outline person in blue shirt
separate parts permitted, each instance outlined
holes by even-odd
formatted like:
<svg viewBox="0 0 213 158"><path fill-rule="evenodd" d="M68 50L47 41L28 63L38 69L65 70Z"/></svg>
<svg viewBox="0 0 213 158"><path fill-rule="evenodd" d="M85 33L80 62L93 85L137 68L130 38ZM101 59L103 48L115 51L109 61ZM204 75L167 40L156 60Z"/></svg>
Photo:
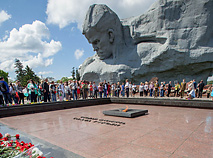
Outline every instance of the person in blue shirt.
<svg viewBox="0 0 213 158"><path fill-rule="evenodd" d="M123 82L121 88L121 94L123 98L125 95L125 86Z"/></svg>
<svg viewBox="0 0 213 158"><path fill-rule="evenodd" d="M4 105L3 94L0 89L0 105Z"/></svg>
<svg viewBox="0 0 213 158"><path fill-rule="evenodd" d="M195 92L195 96L197 97L198 93L197 84L195 79L193 79L193 84Z"/></svg>
<svg viewBox="0 0 213 158"><path fill-rule="evenodd" d="M3 94L3 96L5 104L9 104L8 103L12 104L12 102L9 91L9 87L7 83L8 82L5 82L3 77L0 77L0 89Z"/></svg>

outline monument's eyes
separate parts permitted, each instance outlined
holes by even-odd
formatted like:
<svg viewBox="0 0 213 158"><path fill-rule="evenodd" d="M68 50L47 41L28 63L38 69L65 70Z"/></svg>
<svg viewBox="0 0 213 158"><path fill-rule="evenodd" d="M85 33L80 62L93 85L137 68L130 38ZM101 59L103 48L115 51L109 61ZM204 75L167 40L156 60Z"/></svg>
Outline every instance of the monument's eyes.
<svg viewBox="0 0 213 158"><path fill-rule="evenodd" d="M96 40L91 43L95 45L97 44L101 41L100 40Z"/></svg>

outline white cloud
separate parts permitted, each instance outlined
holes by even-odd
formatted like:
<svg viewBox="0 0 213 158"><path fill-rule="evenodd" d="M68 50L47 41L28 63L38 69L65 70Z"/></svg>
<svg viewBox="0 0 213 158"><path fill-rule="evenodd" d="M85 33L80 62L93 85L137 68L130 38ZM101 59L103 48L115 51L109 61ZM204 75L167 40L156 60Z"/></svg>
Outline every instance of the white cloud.
<svg viewBox="0 0 213 158"><path fill-rule="evenodd" d="M139 15L145 12L149 8L152 3L156 1L157 0L104 0L82 0L79 5L79 0L48 0L47 8L46 12L47 16L48 14L47 23L54 24L58 25L61 29L62 28L72 23L77 23L79 29L82 29L82 25L85 18L86 13L89 8L90 5L95 4L105 4L107 5L113 10L117 13L120 18L126 18Z"/></svg>
<svg viewBox="0 0 213 158"><path fill-rule="evenodd" d="M38 72L39 75L44 75L54 73L51 71L45 71L41 72Z"/></svg>
<svg viewBox="0 0 213 158"><path fill-rule="evenodd" d="M84 54L84 50L82 49L83 50L77 49L74 54L75 54L75 56L77 60L81 58Z"/></svg>
<svg viewBox="0 0 213 158"><path fill-rule="evenodd" d="M31 24L26 24L19 28L18 31L15 27L9 34L8 37L3 39L4 41L0 43L0 52L1 56L0 61L0 65L1 69L8 71L13 71L14 69L14 59L17 58L22 62L24 66L28 65L32 68L39 67L37 66L45 67L51 65L53 62L53 58L49 58L51 57L61 50L62 46L60 42L52 40L48 43L47 41L49 38L49 31L45 24L40 21L35 21Z"/></svg>
<svg viewBox="0 0 213 158"><path fill-rule="evenodd" d="M0 13L0 25L4 22L8 20L12 17L11 15L7 14L7 11L6 13L3 9Z"/></svg>

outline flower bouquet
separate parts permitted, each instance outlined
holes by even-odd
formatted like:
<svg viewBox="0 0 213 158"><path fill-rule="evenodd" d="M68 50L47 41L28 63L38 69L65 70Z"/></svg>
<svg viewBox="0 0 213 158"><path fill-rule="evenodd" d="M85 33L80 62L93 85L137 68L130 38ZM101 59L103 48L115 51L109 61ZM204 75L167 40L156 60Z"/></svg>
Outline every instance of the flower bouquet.
<svg viewBox="0 0 213 158"><path fill-rule="evenodd" d="M0 157L3 158L46 158L42 156L44 155L43 154L38 148L39 145L36 145L36 146L30 143L25 143L24 141L20 141L20 137L19 134L14 135L16 136L11 136L11 135L7 133L3 138L3 136L0 132Z"/></svg>

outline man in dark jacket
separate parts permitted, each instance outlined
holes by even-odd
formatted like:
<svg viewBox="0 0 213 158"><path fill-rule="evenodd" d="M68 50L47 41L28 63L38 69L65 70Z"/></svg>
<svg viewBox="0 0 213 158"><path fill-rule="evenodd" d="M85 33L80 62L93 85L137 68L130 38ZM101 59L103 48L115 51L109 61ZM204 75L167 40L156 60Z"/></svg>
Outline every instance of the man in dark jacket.
<svg viewBox="0 0 213 158"><path fill-rule="evenodd" d="M7 83L8 82L5 82L3 77L0 77L0 89L3 94L3 99L4 97L5 104L11 103L12 105L12 102L9 91L9 87Z"/></svg>
<svg viewBox="0 0 213 158"><path fill-rule="evenodd" d="M167 97L169 97L171 92L172 86L171 80L170 82L169 80L168 89Z"/></svg>
<svg viewBox="0 0 213 158"><path fill-rule="evenodd" d="M107 98L107 93L108 85L105 79L104 82L103 88L104 92L104 97Z"/></svg>
<svg viewBox="0 0 213 158"><path fill-rule="evenodd" d="M47 99L50 103L50 97L49 86L47 82L48 82L48 79L45 79L45 81L42 85L42 87L44 95L44 102L47 102Z"/></svg>
<svg viewBox="0 0 213 158"><path fill-rule="evenodd" d="M0 89L0 105L4 105L3 94Z"/></svg>
<svg viewBox="0 0 213 158"><path fill-rule="evenodd" d="M199 90L198 94L199 92L199 94L198 98L202 98L203 89L205 85L204 86L203 80L201 80L198 86Z"/></svg>

